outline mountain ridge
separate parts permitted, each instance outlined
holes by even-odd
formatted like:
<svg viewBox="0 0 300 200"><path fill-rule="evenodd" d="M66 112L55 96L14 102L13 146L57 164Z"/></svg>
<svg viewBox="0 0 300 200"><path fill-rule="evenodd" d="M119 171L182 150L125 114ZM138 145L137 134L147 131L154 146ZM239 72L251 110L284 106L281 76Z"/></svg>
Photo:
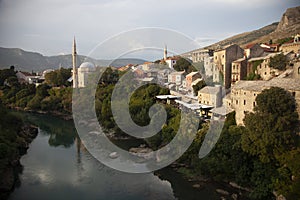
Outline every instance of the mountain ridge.
<svg viewBox="0 0 300 200"><path fill-rule="evenodd" d="M68 68L72 67L72 54L63 55L45 56L40 53L36 52L26 51L20 48L10 48L0 47L0 69L7 68L11 66L15 66L16 70L27 71L42 71L48 69L56 69L60 67ZM147 60L132 58L122 58L114 60L96 59L92 58L82 55L78 55L78 64L86 61L90 61L99 66L111 66L118 67L123 66L129 64L140 64L145 62Z"/></svg>
<svg viewBox="0 0 300 200"><path fill-rule="evenodd" d="M281 39L292 37L296 35L296 34L300 34L300 6L296 7L288 8L283 14L279 22L275 22L258 29L238 34L225 39L213 44L204 47L200 49L212 49L214 50L226 45L235 44L239 45L244 48L247 44L254 43L269 43L270 41L275 42ZM192 52L198 50L198 49L191 51Z"/></svg>

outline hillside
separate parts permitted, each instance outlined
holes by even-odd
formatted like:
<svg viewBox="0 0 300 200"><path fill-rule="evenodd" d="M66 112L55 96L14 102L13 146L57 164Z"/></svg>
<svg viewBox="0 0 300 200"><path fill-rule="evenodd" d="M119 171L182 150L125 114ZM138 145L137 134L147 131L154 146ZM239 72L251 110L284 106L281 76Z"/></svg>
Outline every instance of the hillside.
<svg viewBox="0 0 300 200"><path fill-rule="evenodd" d="M215 49L221 46L225 46L231 44L237 44L243 47L250 43L263 43L271 41L275 42L280 39L291 37L295 35L300 32L300 6L296 7L287 9L285 13L282 16L280 22L276 22L259 29L249 32L242 33L231 37L206 47L203 48L208 49Z"/></svg>
<svg viewBox="0 0 300 200"><path fill-rule="evenodd" d="M259 29L249 32L242 33L231 37L204 48L216 49L219 46L225 46L231 44L237 44L241 46L251 43L256 40L275 31L279 23L277 22L276 22Z"/></svg>
<svg viewBox="0 0 300 200"><path fill-rule="evenodd" d="M67 55L48 56L44 56L40 53L24 51L24 50L17 48L6 48L0 47L0 69L7 68L13 65L17 70L28 71L42 71L46 69L56 69L60 67L68 68L72 66L72 58L71 54ZM145 62L145 60L139 59L125 58L114 60L113 62L110 60L98 60L81 55L78 55L78 62L81 63L86 60L91 61L97 65L102 66L107 66L109 65L117 67L123 66L129 64L140 64Z"/></svg>

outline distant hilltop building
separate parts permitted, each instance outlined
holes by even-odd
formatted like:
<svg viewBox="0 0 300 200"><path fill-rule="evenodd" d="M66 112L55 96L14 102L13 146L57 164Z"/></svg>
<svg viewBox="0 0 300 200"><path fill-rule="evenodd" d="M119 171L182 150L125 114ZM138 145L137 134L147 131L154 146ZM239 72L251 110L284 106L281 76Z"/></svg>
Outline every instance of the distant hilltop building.
<svg viewBox="0 0 300 200"><path fill-rule="evenodd" d="M95 65L89 62L85 62L81 64L79 68L77 68L77 56L76 45L75 36L73 42L72 55L73 67L72 74L73 88L82 88L87 86L88 84L89 86L89 78L90 74L96 71L96 69Z"/></svg>

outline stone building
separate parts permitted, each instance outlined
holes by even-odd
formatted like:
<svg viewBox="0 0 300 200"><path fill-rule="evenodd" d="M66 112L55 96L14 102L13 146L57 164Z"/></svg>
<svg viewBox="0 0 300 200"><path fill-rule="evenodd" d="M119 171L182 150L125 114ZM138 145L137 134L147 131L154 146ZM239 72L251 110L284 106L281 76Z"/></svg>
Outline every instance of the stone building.
<svg viewBox="0 0 300 200"><path fill-rule="evenodd" d="M196 80L200 78L201 78L201 76L199 72L192 72L187 75L186 76L186 88L187 90L191 90L192 88L192 83Z"/></svg>
<svg viewBox="0 0 300 200"><path fill-rule="evenodd" d="M244 50L245 57L248 59L252 58L257 57L263 56L265 51L264 50L259 44L250 44L246 46Z"/></svg>
<svg viewBox="0 0 300 200"><path fill-rule="evenodd" d="M200 90L199 90L198 94L198 98L199 104L203 104L216 107L220 107L222 104L222 98L224 95L225 94L225 90L219 85L218 85L214 87L212 86L206 86Z"/></svg>
<svg viewBox="0 0 300 200"><path fill-rule="evenodd" d="M168 75L168 83L172 83L177 85L181 85L183 80L184 80L184 75L185 71L175 71L177 72L173 72Z"/></svg>
<svg viewBox="0 0 300 200"><path fill-rule="evenodd" d="M299 55L300 53L300 34L298 34L294 37L294 41L290 43L286 43L284 44L280 47L280 51L285 52L283 53L288 52L294 51L293 52Z"/></svg>
<svg viewBox="0 0 300 200"><path fill-rule="evenodd" d="M231 108L235 110L236 114L236 121L238 125L243 125L243 120L246 112L253 112L253 110L256 105L256 99L257 95L261 93L264 89L268 89L271 87L280 87L290 92L295 98L297 104L300 105L300 79L282 78L275 78L269 81L240 81L235 84L232 88L230 95L226 96L225 101L227 105L231 106ZM300 113L300 107L297 106L297 112Z"/></svg>
<svg viewBox="0 0 300 200"><path fill-rule="evenodd" d="M280 71L269 66L270 58L275 56L281 53L281 52L277 53L273 53L266 55L268 56L253 58L249 59L247 65L247 74L251 73L252 72L256 74L260 75L263 80L268 80L278 75L279 75Z"/></svg>
<svg viewBox="0 0 300 200"><path fill-rule="evenodd" d="M192 60L194 63L198 62L202 62L206 59L205 58L214 56L213 55L213 51L209 49L199 49L194 51L190 54L192 55Z"/></svg>
<svg viewBox="0 0 300 200"><path fill-rule="evenodd" d="M206 77L210 77L213 76L214 59L214 58L215 57L211 56L209 57L204 57L204 63L205 75Z"/></svg>
<svg viewBox="0 0 300 200"><path fill-rule="evenodd" d="M247 62L246 58L241 58L232 62L232 67L231 71L232 73L231 78L231 82L233 85L236 81L243 80L246 78L247 74Z"/></svg>
<svg viewBox="0 0 300 200"><path fill-rule="evenodd" d="M215 51L213 57L214 55L214 62L213 81L216 82L222 82L227 90L231 85L231 63L236 60L240 58L243 58L244 54L244 50L240 47L238 45L234 44L235 45L230 45L220 50Z"/></svg>

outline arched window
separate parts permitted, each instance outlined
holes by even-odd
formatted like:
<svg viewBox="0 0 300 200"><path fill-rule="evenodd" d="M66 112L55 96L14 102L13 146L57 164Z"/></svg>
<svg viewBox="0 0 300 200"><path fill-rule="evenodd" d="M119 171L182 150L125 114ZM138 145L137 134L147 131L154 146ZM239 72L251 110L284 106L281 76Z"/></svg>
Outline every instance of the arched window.
<svg viewBox="0 0 300 200"><path fill-rule="evenodd" d="M298 74L300 74L300 66L298 69Z"/></svg>

